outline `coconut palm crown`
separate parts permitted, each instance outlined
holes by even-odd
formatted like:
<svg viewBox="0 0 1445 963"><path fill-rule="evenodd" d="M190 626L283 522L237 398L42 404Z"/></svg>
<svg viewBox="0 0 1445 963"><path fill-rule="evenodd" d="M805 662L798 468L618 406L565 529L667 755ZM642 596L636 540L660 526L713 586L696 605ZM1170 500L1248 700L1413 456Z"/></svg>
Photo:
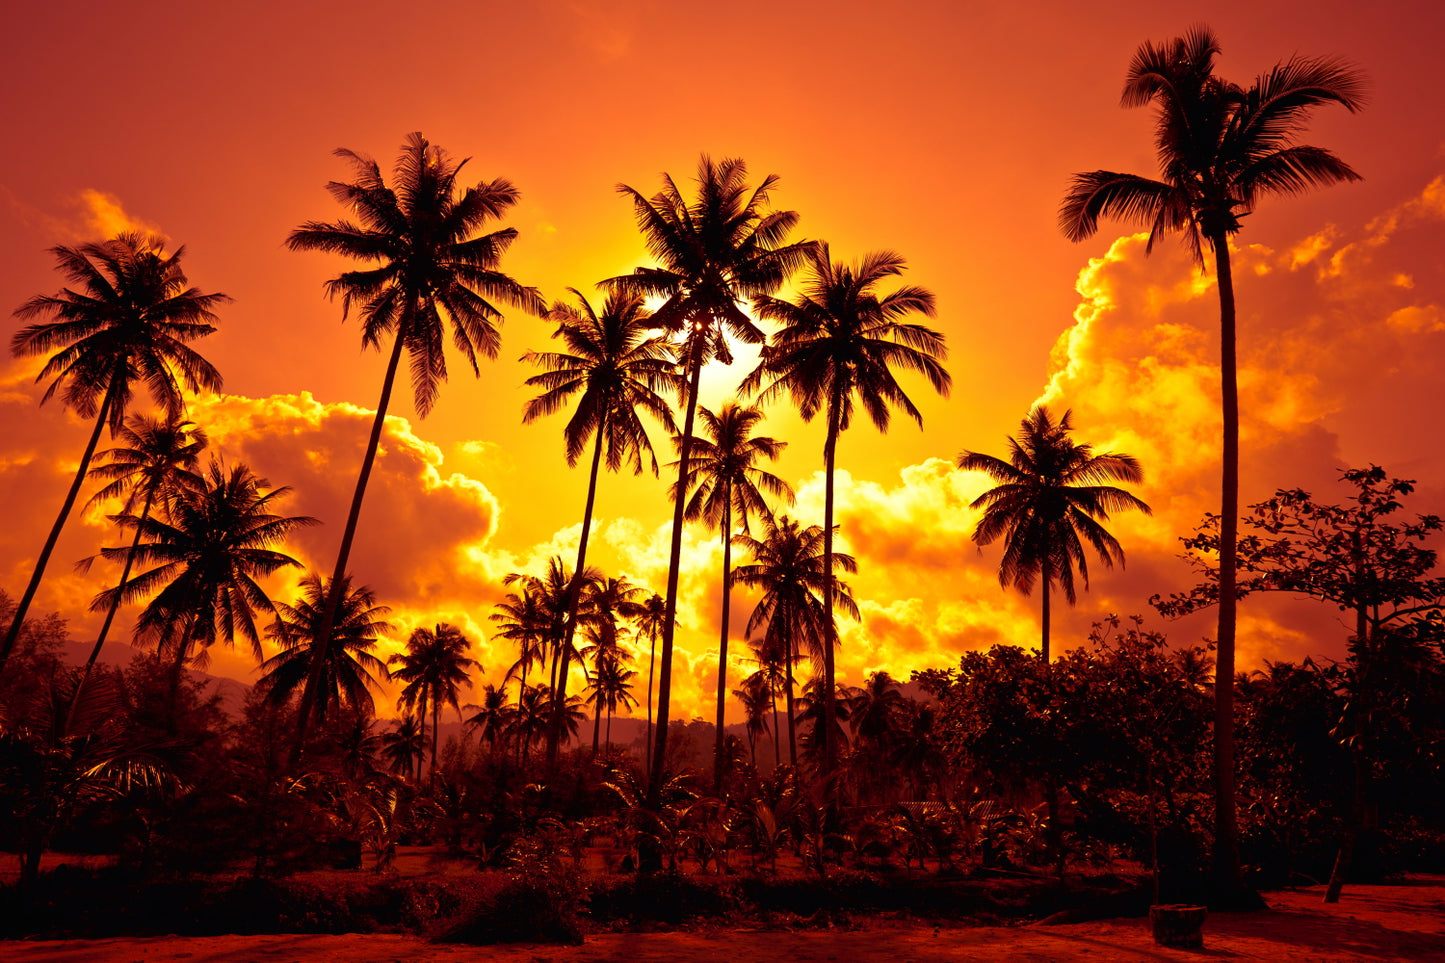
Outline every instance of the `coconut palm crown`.
<svg viewBox="0 0 1445 963"><path fill-rule="evenodd" d="M1055 422L1046 406L1037 406L1022 423L1019 436L1009 439L1010 459L965 450L956 460L960 469L982 472L998 484L978 497L969 507L983 510L972 537L982 546L1003 538L1004 552L999 568L999 582L1030 595L1035 584L1043 584L1042 655L1046 662L1050 656L1050 591L1057 583L1070 604L1077 602L1075 571L1087 589L1089 576L1085 544L1092 548L1108 568L1125 562L1122 546L1100 523L1108 520L1111 512L1133 509L1151 514L1149 506L1133 495L1104 481L1141 482L1144 476L1136 460L1130 455L1110 452L1095 454L1090 445L1073 442L1070 410Z"/></svg>

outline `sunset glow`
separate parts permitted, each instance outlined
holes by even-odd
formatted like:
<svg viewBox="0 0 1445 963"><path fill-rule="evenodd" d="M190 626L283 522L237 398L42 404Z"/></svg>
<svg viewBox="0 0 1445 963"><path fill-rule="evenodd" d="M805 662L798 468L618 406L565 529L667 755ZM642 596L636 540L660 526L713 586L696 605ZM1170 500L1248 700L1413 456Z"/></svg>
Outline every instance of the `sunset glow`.
<svg viewBox="0 0 1445 963"><path fill-rule="evenodd" d="M380 388L385 354L362 350L359 326L323 295L323 283L352 266L329 254L287 252L286 234L303 222L344 216L324 187L352 172L332 151L347 147L389 166L411 130L468 162L462 182L509 178L522 197L501 223L520 232L503 270L551 302L651 263L620 183L651 195L666 171L688 192L699 154L746 159L751 177L780 176L771 207L801 213L794 239L826 240L842 261L887 248L908 260L901 280L934 292L954 390L944 399L914 375L899 375L924 424L897 415L886 436L861 419L840 438L836 484L840 548L859 560L850 582L863 618L840 623L839 680L855 685L880 668L899 679L996 643L1037 645L1039 601L998 585L998 549L970 541L987 478L952 467L962 449L999 453L1034 404L1072 409L1079 438L1138 458L1153 516L1121 512L1109 525L1127 555L1126 569L1095 568L1077 606L1054 608L1054 650L1075 647L1104 614L1140 614L1183 646L1214 633L1207 615L1166 623L1147 601L1193 584L1177 541L1219 504L1219 354L1216 285L1172 236L1155 243L1116 224L1077 246L1062 237L1055 218L1070 173L1101 168L1154 173L1149 112L1118 107L1120 79L1137 44L1184 30L1193 14L1156 3L975 5L736 2L721 16L701 4L562 2L490 5L352 3L340 8L265 1L247 4L26 5L0 39L1 125L10 146L0 161L0 297L6 342L21 325L8 311L62 285L49 250L140 228L183 246L191 284L230 296L216 333L197 347L225 376L224 393L194 397L189 410L216 450L290 492L282 510L324 522L291 537L289 552L329 575ZM1227 0L1207 12L1224 45L1220 72L1243 81L1297 51L1346 57L1369 76L1369 107L1357 115L1322 108L1307 134L1361 171L1364 181L1261 204L1236 237L1244 505L1296 486L1333 499L1340 469L1376 464L1419 483L1414 510L1445 512L1445 434L1438 414L1445 339L1445 104L1435 13L1408 3L1268 5ZM394 611L382 658L399 651L412 628L450 622L469 636L485 682L499 683L517 654L488 621L510 572L540 574L553 554L576 558L588 466L566 467L560 414L522 425L526 352L554 350L553 323L508 309L500 357L474 378L459 354L425 420L399 381L349 569ZM0 365L0 589L20 595L91 427L34 384L42 358L6 358ZM587 563L655 592L667 585L671 509L662 475L602 474ZM711 718L715 702L721 539L701 523L684 532L672 718ZM1254 597L1240 607L1239 665L1342 653L1347 634L1332 607ZM77 640L92 639L101 618L86 607L120 572L107 562L78 573L71 564L117 542L117 530L98 511L71 519L31 614L60 612ZM774 470L798 491L790 517L822 524L824 423L777 403L758 430L788 443ZM757 363L757 348L738 346L734 364L704 369L701 403L720 407ZM254 682L256 663L244 645L212 648L209 672ZM732 652L747 655L743 628L758 596L739 589L732 602ZM294 598L300 568L267 582L277 599ZM668 438L652 431L661 463L676 458ZM128 659L125 630L107 658Z"/></svg>

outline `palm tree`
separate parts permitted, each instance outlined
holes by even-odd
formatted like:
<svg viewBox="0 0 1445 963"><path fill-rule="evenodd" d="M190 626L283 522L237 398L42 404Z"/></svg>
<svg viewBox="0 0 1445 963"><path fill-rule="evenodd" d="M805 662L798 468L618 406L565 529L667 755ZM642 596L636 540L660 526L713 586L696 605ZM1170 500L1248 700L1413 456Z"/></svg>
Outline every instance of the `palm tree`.
<svg viewBox="0 0 1445 963"><path fill-rule="evenodd" d="M740 688L732 690L733 696L737 698L744 711L745 721L745 730L749 746L751 763L755 770L757 765L756 743L759 738L770 734L767 716L770 706L776 715L775 702L772 690L765 675L761 670L751 674L743 680Z"/></svg>
<svg viewBox="0 0 1445 963"><path fill-rule="evenodd" d="M407 642L407 652L393 655L388 662L402 667L392 673L393 677L406 683L400 700L404 706L417 706L418 715L424 715L425 707L429 705L432 713L431 775L435 777L438 755L438 729L440 708L443 703L449 704L462 718L458 695L461 684L470 685L467 669L474 667L480 670L480 663L463 655L471 643L460 630L448 623L438 623L432 631L421 626L413 631Z"/></svg>
<svg viewBox="0 0 1445 963"><path fill-rule="evenodd" d="M548 370L525 383L545 390L524 407L524 424L561 409L570 397L580 394L577 407L564 432L568 465L575 466L591 436L594 440L588 490L574 576L568 595L570 602L556 696L559 707L565 702L569 653L577 622L575 610L580 598L599 472L605 447L609 471L617 471L629 460L635 474L642 472L644 452L649 456L654 475L658 465L640 415L644 411L658 420L669 433L675 430L670 405L657 391L678 388L671 345L666 338L650 334L655 328L641 296L615 288L610 292L599 316L581 292L570 289L579 301L578 309L558 302L549 313L559 324L554 336L564 339L571 353L527 353L522 360ZM558 739L551 739L548 748L548 767L555 764Z"/></svg>
<svg viewBox="0 0 1445 963"><path fill-rule="evenodd" d="M497 743L504 740L516 710L507 703L508 695L505 683L499 687L490 683L483 686L481 703L470 704L465 708L476 711L464 721L466 726L479 732L481 738L495 751Z"/></svg>
<svg viewBox="0 0 1445 963"><path fill-rule="evenodd" d="M848 587L829 572L823 556L825 537L818 525L804 529L785 515L775 520L765 519L765 536L761 540L749 535L736 535L734 542L748 551L754 560L734 570L734 583L763 589L763 595L745 627L749 635L763 628L763 645L784 667L786 708L789 724L790 761L797 765L792 664L800 653L799 645L805 645L813 658L814 674L824 662L824 650L829 639L835 638L834 612L825 602L831 596L837 608L857 619L860 613ZM836 552L832 559L834 568L851 573L858 569L852 555Z"/></svg>
<svg viewBox="0 0 1445 963"><path fill-rule="evenodd" d="M393 722L391 731L382 734L380 738L381 754L391 771L407 776L415 769L419 782L421 762L425 752L424 723L414 714L409 714Z"/></svg>
<svg viewBox="0 0 1445 963"><path fill-rule="evenodd" d="M1315 107L1337 103L1352 113L1364 106L1363 76L1352 65L1334 58L1291 58L1258 77L1247 89L1213 75L1220 44L1210 28L1199 26L1163 44L1143 43L1128 68L1122 98L1124 107L1157 106L1156 147L1161 179L1101 170L1074 175L1058 219L1067 238L1080 241L1096 233L1101 216L1149 225L1151 245L1160 234L1179 231L1202 268L1206 244L1214 256L1220 307L1222 436L1218 633L1215 678L1231 679L1235 673L1239 426L1236 354L1236 310L1228 239L1265 195L1291 195L1361 177L1350 166L1326 149L1294 142ZM1216 815L1214 865L1219 882L1234 890L1238 869L1234 792L1233 687L1216 685L1215 746Z"/></svg>
<svg viewBox="0 0 1445 963"><path fill-rule="evenodd" d="M278 618L267 630L267 637L281 646L281 651L261 664L262 682L273 704L284 705L305 686L314 659L323 659L322 682L315 716L318 723L324 723L333 706L344 706L365 717L375 709L370 690L381 690L381 681L391 678L387 665L372 653L380 636L394 631L386 618L391 609L377 604L374 592L367 586L343 585L342 602L329 639L323 644L315 633L330 593L320 574L313 572L302 578L301 595L295 605L277 604Z"/></svg>
<svg viewBox="0 0 1445 963"><path fill-rule="evenodd" d="M125 232L106 242L51 248L62 274L80 289L63 288L57 295L32 297L15 312L20 319L53 318L24 327L13 336L10 348L15 355L38 355L55 349L36 379L54 378L41 401L42 405L60 390L64 403L82 417L95 417L95 424L72 483L0 647L0 673L4 669L65 522L75 502L103 428L108 425L113 436L120 431L136 382L143 382L154 401L174 422L183 418L185 391L220 390L221 374L187 344L215 331L215 307L230 299L224 294L203 294L191 286L179 264L184 246L166 256L161 238Z"/></svg>
<svg viewBox="0 0 1445 963"><path fill-rule="evenodd" d="M498 270L501 259L517 235L511 227L478 236L477 230L515 205L520 193L503 178L459 190L457 178L466 161L457 162L417 132L406 137L388 186L375 160L343 148L335 153L353 163L355 183L330 182L327 189L360 223L309 221L291 232L286 243L291 250L317 250L363 261L368 267L344 272L326 283L328 297L341 296L344 320L355 301L360 307L364 346L379 348L386 335L393 339L381 393L330 584L333 592L317 631L326 638L336 614L368 479L374 462L403 348L410 353L414 400L418 415L427 416L447 375L443 343L449 325L453 344L479 377L478 354L493 359L499 350L502 314L492 301L499 301L539 315L545 310L541 295ZM298 747L318 697L319 674L308 678L298 721Z"/></svg>
<svg viewBox="0 0 1445 963"><path fill-rule="evenodd" d="M764 493L793 502L793 490L782 478L755 466L761 456L776 461L786 444L765 436L752 436L753 429L764 418L761 409L728 403L716 414L705 407L700 408L705 436L690 439L695 465L690 481L692 487L685 514L688 521L704 520L720 532L723 546L723 567L717 695L714 782L714 796L721 796L723 772L721 762L725 732L726 681L731 587L731 549L735 514L744 534L749 533L752 517L771 518L771 511Z"/></svg>
<svg viewBox="0 0 1445 963"><path fill-rule="evenodd" d="M823 411L828 421L825 443L824 608L832 612L835 450L839 435L851 425L855 398L881 433L888 431L891 407L901 408L921 426L921 415L893 376L896 368L921 374L938 393L947 396L952 380L939 361L947 354L943 334L924 326L900 320L916 314L932 317L936 312L931 292L908 284L880 297L877 285L902 273L906 261L891 251L870 253L855 265L831 262L828 246L822 243L808 253L809 273L796 303L768 297L758 300L758 314L783 324L764 350L758 368L747 377L741 390L757 390L765 376L772 379L758 397L764 402L786 392L806 421ZM823 654L823 694L825 718L833 718L836 693L834 663L835 623L829 618ZM831 729L824 727L822 744L823 778L831 779L834 757Z"/></svg>
<svg viewBox="0 0 1445 963"><path fill-rule="evenodd" d="M647 727L645 741L645 752L644 767L650 767L652 758L653 732L653 694L654 672L656 661L656 643L666 618L666 602L661 595L655 593L642 603L642 611L637 617L635 630L638 636L646 636L649 641L647 710Z"/></svg>
<svg viewBox="0 0 1445 963"><path fill-rule="evenodd" d="M550 628L542 597L531 585L523 581L521 590L507 593L504 601L495 605L488 619L501 627L493 635L493 639L504 639L517 645L519 656L506 673L504 683L516 677L520 681L519 702L527 689L527 674L535 663L545 664Z"/></svg>
<svg viewBox="0 0 1445 963"><path fill-rule="evenodd" d="M663 190L649 198L623 184L617 190L632 200L639 228L651 254L660 264L612 281L633 293L665 299L652 316L654 324L681 335L687 389L676 493L689 491L691 446L702 366L711 359L731 363L728 336L750 344L762 343L765 335L739 307L739 302L774 292L798 266L810 242L784 243L799 217L794 211L763 212L777 177L770 175L755 189L748 189L746 164L738 159L713 160L704 154L699 160L697 198L689 203L670 176L663 174ZM685 500L675 499L658 690L657 733L646 801L654 811L660 805L670 708L671 676Z"/></svg>
<svg viewBox="0 0 1445 963"><path fill-rule="evenodd" d="M1151 515L1149 506L1123 489L1100 483L1110 481L1141 482L1144 474L1131 455L1116 453L1094 454L1090 445L1074 443L1069 437L1071 410L1054 423L1046 406L1037 406L1022 423L1019 437L1009 439L1010 460L965 450L956 459L960 469L982 472L999 484L974 500L970 508L984 510L972 537L982 546L1003 537L1005 548L998 573L1001 586L1015 586L1027 596L1037 581L1042 585L1042 660L1050 662L1050 602L1052 585L1060 584L1070 605L1076 604L1075 566L1087 589L1088 573L1084 544L1090 545L1108 567L1125 562L1122 547L1102 525L1113 511L1135 509Z"/></svg>
<svg viewBox="0 0 1445 963"><path fill-rule="evenodd" d="M779 692L785 692L790 676L791 665L803 657L795 655L785 666L785 647L783 638L766 635L756 641L750 639L747 645L753 656L742 661L759 667L742 681L744 688L766 691L769 706L772 716L772 734L775 751L775 767L781 766L781 731L778 718L777 699Z"/></svg>
<svg viewBox="0 0 1445 963"><path fill-rule="evenodd" d="M166 518L121 514L114 519L124 528L136 528L142 538L131 547L102 549L101 555L112 560L132 557L138 566L155 566L96 597L99 605L110 605L115 594L125 601L151 596L136 622L137 638L152 643L158 654L170 653L173 659L173 686L179 683L181 670L189 660L204 666L207 648L219 639L233 645L238 635L249 641L258 663L264 659L256 619L258 611L279 619L279 612L257 580L300 562L276 549L296 527L318 524L313 517L276 515L273 504L291 491L285 487L264 491L270 484L242 463L229 470L213 457L199 489L181 488L167 504Z"/></svg>
<svg viewBox="0 0 1445 963"><path fill-rule="evenodd" d="M143 416L129 417L116 435L123 445L100 453L101 462L90 469L89 475L110 482L91 497L88 506L124 496L123 512L133 513L138 495L141 501L140 520L149 517L158 497L163 500L183 488L198 489L203 483L195 469L200 454L209 443L206 434L190 421L163 421ZM81 692L104 645L120 603L120 594L116 593L111 598L94 646L81 674L76 692ZM127 553L118 585L128 581L141 530L137 525L131 553Z"/></svg>
<svg viewBox="0 0 1445 963"><path fill-rule="evenodd" d="M636 677L636 672L626 668L620 656L599 653L589 684L591 695L584 701L594 704L594 739L592 755L596 757L599 751L601 711L605 708L608 716L607 731L607 742L610 747L610 723L619 703L625 708L637 706L637 700L631 695L632 679Z"/></svg>

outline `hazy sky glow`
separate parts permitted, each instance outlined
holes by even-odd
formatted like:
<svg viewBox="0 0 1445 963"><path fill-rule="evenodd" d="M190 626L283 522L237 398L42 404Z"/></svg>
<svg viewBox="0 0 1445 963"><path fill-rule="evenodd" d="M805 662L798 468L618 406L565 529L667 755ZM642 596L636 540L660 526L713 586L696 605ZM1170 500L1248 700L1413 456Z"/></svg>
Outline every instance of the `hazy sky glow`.
<svg viewBox="0 0 1445 963"><path fill-rule="evenodd" d="M780 175L775 205L801 212L800 237L827 240L842 259L889 247L909 259L908 279L936 292L955 390L947 401L907 380L925 425L899 419L885 439L863 420L841 438L838 485L840 536L861 567L852 583L865 618L843 627L840 678L950 664L965 647L1037 642L1037 601L998 588L997 552L972 546L969 504L986 482L951 468L962 448L998 453L1036 400L1074 409L1078 439L1138 456L1155 516L1122 515L1111 525L1129 557L1126 572L1097 570L1077 609L1055 614L1055 649L1071 647L1103 613L1148 613L1147 597L1186 587L1176 539L1217 503L1218 389L1215 288L1171 239L1152 252L1112 223L1091 243L1071 245L1054 217L1070 173L1101 168L1154 174L1150 113L1117 106L1125 68L1139 43L1178 35L1198 14L1160 2L979 4L558 2L515 4L250 3L26 4L1 36L0 292L6 343L18 324L7 311L62 284L48 249L143 226L186 246L185 268L195 286L232 295L219 332L198 346L226 377L226 395L199 399L191 412L226 456L293 490L288 509L326 522L297 536L292 552L330 571L385 362L321 293L342 262L283 249L291 227L341 214L323 186L350 173L335 147L373 154L387 169L411 130L465 158L470 179L509 177L524 194L509 223L522 233L504 268L551 300L648 262L619 182L653 194L663 170L687 182L700 152L745 158L754 177ZM1337 469L1375 463L1421 482L1417 510L1445 512L1445 435L1438 418L1445 347L1445 88L1438 61L1439 23L1417 3L1224 3L1210 5L1223 75L1243 83L1290 54L1347 56L1370 77L1366 111L1322 110L1305 139L1341 154L1366 180L1262 206L1238 237L1244 503L1296 485L1332 495ZM561 416L522 426L524 352L551 349L551 324L516 313L508 316L501 355L474 380L459 359L425 421L399 391L351 565L405 629L444 620L464 626L493 682L515 656L484 639L503 576L576 551L586 472L565 467ZM0 360L0 588L19 596L89 430L32 384L40 359ZM593 564L659 591L665 588L669 513L664 479L604 476ZM687 533L674 716L711 715L721 548L717 536L698 526ZM1241 608L1240 663L1343 651L1336 613L1285 599L1249 600ZM99 516L72 519L35 607L63 612L80 638L97 627L82 605L115 574L101 564L82 577L67 564L115 542L114 528ZM762 430L790 443L776 470L800 490L794 517L821 522L823 426L775 407ZM708 373L703 403L720 404L751 366L743 353L735 366ZM216 650L215 669L253 680L248 656ZM1165 627L1181 643L1210 632L1208 619Z"/></svg>

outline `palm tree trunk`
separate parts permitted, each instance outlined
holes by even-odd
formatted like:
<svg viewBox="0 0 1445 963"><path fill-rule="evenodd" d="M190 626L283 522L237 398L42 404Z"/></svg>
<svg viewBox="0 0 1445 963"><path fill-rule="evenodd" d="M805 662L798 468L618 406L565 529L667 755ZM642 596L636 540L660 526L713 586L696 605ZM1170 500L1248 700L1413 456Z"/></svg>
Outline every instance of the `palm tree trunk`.
<svg viewBox="0 0 1445 963"><path fill-rule="evenodd" d="M730 546L731 524L731 487L724 493L723 532L723 576L717 696L714 781L714 796L722 796L725 710L730 602Z"/></svg>
<svg viewBox="0 0 1445 963"><path fill-rule="evenodd" d="M1214 760L1215 834L1212 859L1215 882L1223 894L1236 893L1240 887L1235 796L1234 692L1237 593L1236 584L1239 484L1239 422L1236 347L1236 311L1227 236L1221 233L1210 237L1215 255L1220 300L1222 438L1220 555L1218 580L1219 600L1215 680Z"/></svg>
<svg viewBox="0 0 1445 963"><path fill-rule="evenodd" d="M347 567L369 478L372 471L403 347L403 332L399 329L394 336L394 345L385 373L381 395L355 489L321 621L314 638L328 644L341 603ZM319 693L325 659L318 658L312 661L299 708L296 736L292 751L293 765L298 761Z"/></svg>
<svg viewBox="0 0 1445 963"><path fill-rule="evenodd" d="M139 522L117 586L115 595L110 604L94 645L87 661L82 669L66 718L65 731L69 732L86 683L107 638L108 633L121 602L121 591L127 582L142 533L142 528L151 508L157 486L152 484L148 489Z"/></svg>
<svg viewBox="0 0 1445 963"><path fill-rule="evenodd" d="M596 439L576 565L568 590L568 610L557 685L554 690L554 724L549 735L547 769L549 774L554 771L563 725L563 709L566 704L567 677L580 602L580 593L593 515L606 423L606 419L596 427ZM596 754L596 739L594 735L594 758Z"/></svg>
<svg viewBox="0 0 1445 963"><path fill-rule="evenodd" d="M770 685L770 700L773 718L773 731L772 736L775 749L775 769L781 768L781 753L782 735L779 726L779 722L776 693Z"/></svg>
<svg viewBox="0 0 1445 963"><path fill-rule="evenodd" d="M438 762L439 720L439 709L441 701L438 693L434 693L432 700L432 745L430 778L434 784Z"/></svg>
<svg viewBox="0 0 1445 963"><path fill-rule="evenodd" d="M598 754L601 727L602 699L600 689L595 703L594 716L594 738L592 750L592 758L595 760Z"/></svg>
<svg viewBox="0 0 1445 963"><path fill-rule="evenodd" d="M424 690L417 707L417 714L419 730L419 741L416 762L416 781L419 788L422 777L426 743L426 699Z"/></svg>
<svg viewBox="0 0 1445 963"><path fill-rule="evenodd" d="M792 638L786 638L784 644L785 665L784 669L785 689L785 709L788 722L788 737L790 753L790 764L795 770L798 764L797 753L794 696L794 682L792 670L793 659Z"/></svg>
<svg viewBox="0 0 1445 963"><path fill-rule="evenodd" d="M648 681L647 718L647 726L645 742L645 757L643 761L644 771L650 771L654 735L653 722L653 692L654 672L656 660L656 633L655 629L649 633L650 639L650 647Z"/></svg>
<svg viewBox="0 0 1445 963"><path fill-rule="evenodd" d="M824 626L824 672L823 713L821 729L822 769L821 773L824 805L831 806L835 800L834 743L831 724L835 714L835 650L837 643L837 629L834 614L833 544L834 514L834 476L836 447L839 431L839 412L842 400L835 395L829 408L828 434L825 449L824 578L823 596L825 621Z"/></svg>
<svg viewBox="0 0 1445 963"><path fill-rule="evenodd" d="M1052 572L1048 561L1046 558L1043 563L1042 610L1041 616L1042 624L1041 654L1044 667L1049 666L1051 659L1050 638L1051 590Z"/></svg>
<svg viewBox="0 0 1445 963"><path fill-rule="evenodd" d="M30 581L18 604L0 650L0 673L2 673L22 629L24 621L67 518L73 507L95 451L102 430L115 403L118 383L113 376L97 415L94 428L81 458L77 472L33 571Z"/></svg>
<svg viewBox="0 0 1445 963"><path fill-rule="evenodd" d="M1369 623L1365 605L1356 605L1356 692L1353 699L1355 714L1349 743L1354 776L1350 818L1328 881L1323 903L1338 903L1353 857L1354 849L1365 825L1369 778L1368 762L1363 751L1365 723L1373 708L1369 677L1372 666ZM1356 532L1354 541L1357 576L1362 582L1365 577L1360 533Z"/></svg>
<svg viewBox="0 0 1445 963"><path fill-rule="evenodd" d="M668 582L665 606L661 660L658 684L657 728L653 757L653 765L649 776L646 808L653 812L659 811L663 783L670 708L671 675L684 514L689 479L691 444L698 399L704 341L699 332L694 335L689 366L691 370L686 414L679 454L679 474L677 483L671 539Z"/></svg>

